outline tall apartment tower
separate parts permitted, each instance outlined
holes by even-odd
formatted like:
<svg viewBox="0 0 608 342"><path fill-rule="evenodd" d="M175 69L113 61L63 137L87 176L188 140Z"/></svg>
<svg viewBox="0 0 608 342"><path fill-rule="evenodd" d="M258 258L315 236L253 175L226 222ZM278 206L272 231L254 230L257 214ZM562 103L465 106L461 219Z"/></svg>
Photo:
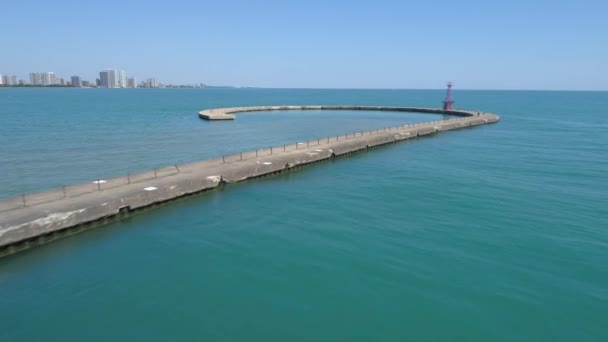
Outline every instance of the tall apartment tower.
<svg viewBox="0 0 608 342"><path fill-rule="evenodd" d="M119 76L117 70L109 70L111 71L110 76L111 74L111 83L113 88L118 88L119 86Z"/></svg>
<svg viewBox="0 0 608 342"><path fill-rule="evenodd" d="M146 83L149 88L154 88L158 87L158 83L156 79L152 78L151 78L149 79L148 79Z"/></svg>
<svg viewBox="0 0 608 342"><path fill-rule="evenodd" d="M115 88L119 87L118 78L118 74L116 70L110 69L106 69L108 70L101 71L100 74L100 87L109 88Z"/></svg>
<svg viewBox="0 0 608 342"><path fill-rule="evenodd" d="M71 86L74 87L82 87L82 84L81 80L79 76L71 76Z"/></svg>
<svg viewBox="0 0 608 342"><path fill-rule="evenodd" d="M126 88L127 86L127 82L126 75L124 70L121 70L119 74L119 87L122 88Z"/></svg>
<svg viewBox="0 0 608 342"><path fill-rule="evenodd" d="M1 76L0 77L1 81L0 84L8 85L8 86L12 85L16 85L18 84L16 78L16 76L3 75Z"/></svg>
<svg viewBox="0 0 608 342"><path fill-rule="evenodd" d="M41 82L40 85L47 86L56 84L57 80L56 75L52 72L46 72L44 73L40 73Z"/></svg>
<svg viewBox="0 0 608 342"><path fill-rule="evenodd" d="M35 86L40 85L42 84L40 73L30 73L29 78L30 76L30 84Z"/></svg>
<svg viewBox="0 0 608 342"><path fill-rule="evenodd" d="M101 71L100 74L99 82L98 86L104 88L110 88L110 72L108 71Z"/></svg>

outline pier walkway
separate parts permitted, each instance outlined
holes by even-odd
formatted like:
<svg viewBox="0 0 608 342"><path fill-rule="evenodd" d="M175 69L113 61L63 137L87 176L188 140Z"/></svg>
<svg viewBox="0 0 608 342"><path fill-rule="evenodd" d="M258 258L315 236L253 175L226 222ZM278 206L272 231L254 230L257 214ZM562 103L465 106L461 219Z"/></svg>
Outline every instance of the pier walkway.
<svg viewBox="0 0 608 342"><path fill-rule="evenodd" d="M290 169L383 145L430 135L443 131L458 129L497 122L501 118L494 114L460 110L445 111L430 108L354 106L264 106L215 109L198 112L201 118L212 120L234 119L234 113L273 110L364 110L413 112L455 115L455 118L385 128L336 136L317 138L305 141L235 154L214 159L156 169L147 172L109 179L94 181L88 184L74 185L44 192L0 200L0 256L5 255L59 238L158 204L218 187L221 183L232 183L285 171Z"/></svg>

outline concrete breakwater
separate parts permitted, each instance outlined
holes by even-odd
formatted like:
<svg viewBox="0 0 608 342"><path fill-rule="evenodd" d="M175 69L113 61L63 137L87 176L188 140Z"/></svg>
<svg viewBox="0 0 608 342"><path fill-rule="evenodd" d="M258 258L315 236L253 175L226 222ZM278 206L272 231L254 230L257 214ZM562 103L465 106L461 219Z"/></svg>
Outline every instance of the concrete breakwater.
<svg viewBox="0 0 608 342"><path fill-rule="evenodd" d="M446 111L439 109L431 108L409 107L372 106L252 106L250 107L241 107L219 108L204 110L199 112L199 117L208 120L235 120L235 113L241 113L261 111L286 110L351 110L374 111L412 112L421 113L444 114L459 116L475 116L477 112L462 110L456 110Z"/></svg>
<svg viewBox="0 0 608 342"><path fill-rule="evenodd" d="M0 256L5 255L59 238L155 205L215 188L225 183L233 183L257 177L286 171L293 168L317 162L387 144L429 135L444 131L497 122L499 117L493 114L461 110L455 111L445 111L438 109L401 107L340 106L266 106L219 109L199 112L200 117L211 120L223 120L225 116L240 112L275 110L321 110L384 110L455 115L455 118L351 133L337 136L318 138L292 144L271 147L203 161L157 169L148 172L103 180L96 180L90 184L75 185L56 190L21 196L0 201Z"/></svg>

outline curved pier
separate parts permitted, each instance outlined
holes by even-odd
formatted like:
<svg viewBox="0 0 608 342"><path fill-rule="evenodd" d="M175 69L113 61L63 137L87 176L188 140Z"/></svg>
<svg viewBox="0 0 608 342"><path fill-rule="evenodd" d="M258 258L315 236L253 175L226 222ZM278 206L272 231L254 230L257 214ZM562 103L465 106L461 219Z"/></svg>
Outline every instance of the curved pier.
<svg viewBox="0 0 608 342"><path fill-rule="evenodd" d="M234 119L234 113L275 110L363 110L429 113L455 115L455 118L385 128L336 136L315 138L307 141L250 151L214 159L156 169L147 172L91 182L87 184L67 186L59 189L0 200L0 257L105 223L168 201L216 188L222 184L239 182L244 180L287 171L294 168L396 142L431 135L440 132L497 122L501 118L494 114L463 110L446 111L431 108L355 106L260 106L212 109L199 112L199 117L210 120L221 120Z"/></svg>
<svg viewBox="0 0 608 342"><path fill-rule="evenodd" d="M378 106L314 106L305 105L301 106L261 106L239 107L234 107L210 109L204 110L199 112L199 117L203 119L212 121L219 120L234 120L237 113L241 113L261 111L292 110L351 110L374 111L410 112L420 113L443 114L459 116L476 116L479 112L463 110L445 110L434 108L406 107Z"/></svg>

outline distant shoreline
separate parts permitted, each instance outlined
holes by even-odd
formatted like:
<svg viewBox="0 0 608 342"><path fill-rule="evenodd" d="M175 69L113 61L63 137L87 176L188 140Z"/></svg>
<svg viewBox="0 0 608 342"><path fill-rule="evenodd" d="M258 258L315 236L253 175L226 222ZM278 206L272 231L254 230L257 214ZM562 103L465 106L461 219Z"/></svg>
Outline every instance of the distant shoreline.
<svg viewBox="0 0 608 342"><path fill-rule="evenodd" d="M224 86L204 86L206 87L183 85L166 86L160 87L134 87L116 88L94 87L74 87L67 85L51 85L47 86L35 85L0 85L0 88L68 88L79 89L77 88L86 89L165 89L186 88L195 89L216 88L227 89L231 89L254 88L252 87L246 87Z"/></svg>
<svg viewBox="0 0 608 342"><path fill-rule="evenodd" d="M429 90L436 91L444 91L444 89L436 88L321 88L313 88L305 87L301 88L287 87L283 88L277 87L263 87L245 86L241 87L237 86L211 86L199 87L183 85L157 87L153 88L149 87L125 88L113 88L91 87L76 87L60 85L43 86L37 85L0 85L0 89L5 88L52 88L95 89L207 89L254 89L277 90L362 90L385 91L412 91L410 90L425 91ZM458 91L482 91L527 92L608 92L608 89L604 90L554 89L458 89Z"/></svg>

